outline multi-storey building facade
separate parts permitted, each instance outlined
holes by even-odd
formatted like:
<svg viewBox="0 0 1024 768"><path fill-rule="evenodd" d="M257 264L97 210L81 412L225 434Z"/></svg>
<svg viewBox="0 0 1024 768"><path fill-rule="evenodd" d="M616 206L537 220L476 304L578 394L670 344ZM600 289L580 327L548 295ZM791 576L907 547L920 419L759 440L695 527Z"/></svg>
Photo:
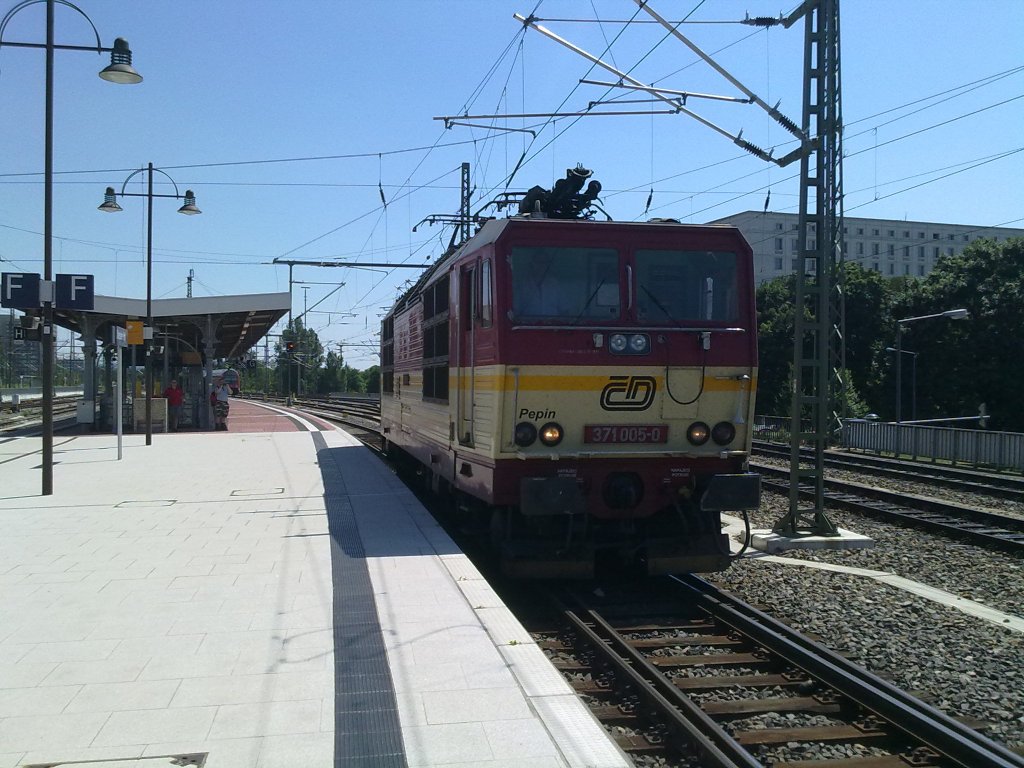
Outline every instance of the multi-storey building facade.
<svg viewBox="0 0 1024 768"><path fill-rule="evenodd" d="M1018 229L911 221L846 217L844 221L846 258L887 277L905 276L922 277L930 273L940 258L960 253L967 244L979 239L991 239L1001 242L1013 237L1024 237L1024 229ZM798 253L798 214L747 211L710 222L737 226L748 240L754 252L754 264L757 283L791 273L796 269ZM814 237L813 226L809 238Z"/></svg>

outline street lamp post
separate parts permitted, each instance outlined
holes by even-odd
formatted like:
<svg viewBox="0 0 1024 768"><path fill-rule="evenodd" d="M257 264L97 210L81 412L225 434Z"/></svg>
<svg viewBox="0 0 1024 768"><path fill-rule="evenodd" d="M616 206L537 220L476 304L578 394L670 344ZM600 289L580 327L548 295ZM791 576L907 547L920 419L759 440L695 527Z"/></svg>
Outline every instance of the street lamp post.
<svg viewBox="0 0 1024 768"><path fill-rule="evenodd" d="M148 201L147 210L147 264L146 307L147 321L144 335L145 355L144 359L146 395L145 401L146 419L146 445L152 445L152 401L153 379L152 353L154 324L152 309L152 214L154 197L180 199L185 202L177 211L186 215L196 215L201 213L197 206L194 193L189 189L181 196L174 180L166 173L149 163L145 169L136 170L126 178L119 194L111 187L107 187L103 203L97 208L101 211L115 213L124 210L116 202L116 197L146 197ZM153 192L153 172L161 173L174 185L174 194L157 194ZM128 183L137 175L143 172L147 173L147 193L129 193L125 191Z"/></svg>
<svg viewBox="0 0 1024 768"><path fill-rule="evenodd" d="M887 347L885 351L904 355L910 355L912 358L912 370L911 374L912 380L912 420L916 421L916 360L919 353L911 351L898 349L893 347ZM902 394L897 384L897 400L898 404L902 402Z"/></svg>
<svg viewBox="0 0 1024 768"><path fill-rule="evenodd" d="M54 21L56 0L22 0L0 20L0 46L45 49L46 66L44 145L44 281L50 285L52 280L53 159L54 50L70 50L93 51L97 53L111 52L111 63L98 73L102 79L119 84L136 84L144 79L132 68L132 56L127 40L117 38L112 48L102 47L97 30L88 16L72 3L61 0L61 4L72 8L88 21L96 36L96 46L57 45L54 41ZM43 321L41 330L43 422L42 427L42 495L51 495L53 491L53 401L54 397L53 366L54 345L53 336L53 311L52 294L42 300ZM11 18L22 9L40 2L46 2L46 43L3 42L3 33Z"/></svg>
<svg viewBox="0 0 1024 768"><path fill-rule="evenodd" d="M902 341L903 325L927 319L944 318L952 320L960 320L967 319L969 315L967 309L959 308L924 316L910 317L897 320L896 373L897 402L896 417L896 422L901 423L902 407L901 371L902 365Z"/></svg>

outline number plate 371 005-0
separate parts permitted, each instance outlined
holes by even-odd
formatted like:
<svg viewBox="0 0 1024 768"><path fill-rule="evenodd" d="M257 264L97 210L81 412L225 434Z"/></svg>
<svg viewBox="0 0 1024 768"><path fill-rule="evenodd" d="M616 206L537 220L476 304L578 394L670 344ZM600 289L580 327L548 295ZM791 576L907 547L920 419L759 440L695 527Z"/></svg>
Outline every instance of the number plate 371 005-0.
<svg viewBox="0 0 1024 768"><path fill-rule="evenodd" d="M668 425L585 425L584 443L666 443L668 439Z"/></svg>

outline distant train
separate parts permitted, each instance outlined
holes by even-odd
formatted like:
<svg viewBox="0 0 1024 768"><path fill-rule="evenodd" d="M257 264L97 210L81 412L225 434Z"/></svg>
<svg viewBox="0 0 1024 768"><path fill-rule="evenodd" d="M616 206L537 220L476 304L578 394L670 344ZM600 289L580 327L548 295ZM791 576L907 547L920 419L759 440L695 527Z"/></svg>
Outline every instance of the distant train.
<svg viewBox="0 0 1024 768"><path fill-rule="evenodd" d="M240 394L242 386L242 378L240 372L233 368L215 369L213 372L213 378L223 377L224 381L231 390L232 395L237 396Z"/></svg>
<svg viewBox="0 0 1024 768"><path fill-rule="evenodd" d="M760 477L747 472L757 373L756 319L751 249L737 229L726 226L696 226L670 222L624 223L583 219L600 186L579 192L589 172L578 168L549 192L535 186L522 201L519 216L487 220L473 237L441 258L390 310L381 324L381 423L387 449L416 468L435 492L449 495L466 522L488 536L509 575L586 577L605 567L653 574L721 570L729 565L729 544L721 529L721 511L758 508Z"/></svg>

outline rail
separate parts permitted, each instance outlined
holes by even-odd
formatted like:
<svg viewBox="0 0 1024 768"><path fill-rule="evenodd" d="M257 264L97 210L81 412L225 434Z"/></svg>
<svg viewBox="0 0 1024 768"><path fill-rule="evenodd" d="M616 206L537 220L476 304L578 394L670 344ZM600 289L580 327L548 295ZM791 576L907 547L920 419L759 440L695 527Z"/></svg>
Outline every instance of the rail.
<svg viewBox="0 0 1024 768"><path fill-rule="evenodd" d="M859 765L886 768L906 765L1023 768L1024 760L1005 747L712 584L696 576L682 576L630 588L622 585L612 601L607 594L594 601L590 591L568 590L549 595L547 601L562 619L536 616L537 601L530 614L547 628L532 633L580 695L586 696L596 717L614 730L617 742L628 754L670 761L673 755L696 756L702 766L724 767L803 764L778 761L775 748L826 743L861 745L864 755L848 761L811 760L808 765ZM769 727L758 719L773 712L785 716L784 724Z"/></svg>
<svg viewBox="0 0 1024 768"><path fill-rule="evenodd" d="M962 505L946 503L940 500L905 494L858 484L825 479L825 498L828 506L926 529L944 535L969 539L973 544L1018 553L1024 550L1024 520L1014 517ZM750 464L762 477L762 488L784 494L789 494L789 471L769 466ZM805 498L813 498L813 491L801 486L800 495Z"/></svg>

